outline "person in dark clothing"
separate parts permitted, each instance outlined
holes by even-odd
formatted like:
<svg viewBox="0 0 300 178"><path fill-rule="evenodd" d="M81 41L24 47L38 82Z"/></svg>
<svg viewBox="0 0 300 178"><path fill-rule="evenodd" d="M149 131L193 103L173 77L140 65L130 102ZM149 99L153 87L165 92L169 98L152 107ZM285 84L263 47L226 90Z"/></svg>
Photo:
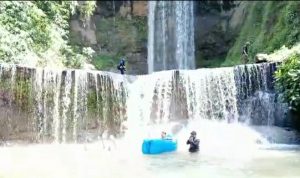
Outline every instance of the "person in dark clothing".
<svg viewBox="0 0 300 178"><path fill-rule="evenodd" d="M192 130L190 138L187 140L187 144L188 144L190 145L189 152L197 152L199 149L200 140L196 138L196 133L197 132L193 131Z"/></svg>
<svg viewBox="0 0 300 178"><path fill-rule="evenodd" d="M125 64L125 60L123 57L120 61L119 65L117 67L118 71L119 69L122 75L124 74L124 71L126 71Z"/></svg>
<svg viewBox="0 0 300 178"><path fill-rule="evenodd" d="M248 58L250 57L248 57L249 51L250 42L246 42L244 46L243 47L242 56L244 64L247 64L249 60Z"/></svg>

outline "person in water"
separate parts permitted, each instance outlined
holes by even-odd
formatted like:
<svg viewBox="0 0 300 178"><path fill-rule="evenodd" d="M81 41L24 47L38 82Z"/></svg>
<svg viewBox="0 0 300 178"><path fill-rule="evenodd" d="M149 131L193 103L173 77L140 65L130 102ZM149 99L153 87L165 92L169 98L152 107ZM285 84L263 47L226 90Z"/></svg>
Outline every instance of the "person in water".
<svg viewBox="0 0 300 178"><path fill-rule="evenodd" d="M123 75L126 70L125 64L125 60L123 57L120 61L119 65L117 67L118 71L119 69L122 75Z"/></svg>
<svg viewBox="0 0 300 178"><path fill-rule="evenodd" d="M187 140L187 144L188 144L190 145L189 152L197 152L199 150L199 146L200 140L196 138L196 133L197 132L193 131L192 130L190 138Z"/></svg>
<svg viewBox="0 0 300 178"><path fill-rule="evenodd" d="M161 139L168 140L173 140L172 136L169 134L168 134L164 131L162 131L161 134Z"/></svg>
<svg viewBox="0 0 300 178"><path fill-rule="evenodd" d="M162 131L161 134L161 138L164 139L165 139L167 135L165 131Z"/></svg>

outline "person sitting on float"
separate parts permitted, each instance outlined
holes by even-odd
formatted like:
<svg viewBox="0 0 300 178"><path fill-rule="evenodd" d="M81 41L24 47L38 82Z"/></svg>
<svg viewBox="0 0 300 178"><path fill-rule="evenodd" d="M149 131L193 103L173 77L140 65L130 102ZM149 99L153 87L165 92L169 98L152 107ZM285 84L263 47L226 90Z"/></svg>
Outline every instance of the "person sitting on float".
<svg viewBox="0 0 300 178"><path fill-rule="evenodd" d="M172 140L172 136L169 134L168 134L164 131L162 131L161 134L161 139L168 140Z"/></svg>

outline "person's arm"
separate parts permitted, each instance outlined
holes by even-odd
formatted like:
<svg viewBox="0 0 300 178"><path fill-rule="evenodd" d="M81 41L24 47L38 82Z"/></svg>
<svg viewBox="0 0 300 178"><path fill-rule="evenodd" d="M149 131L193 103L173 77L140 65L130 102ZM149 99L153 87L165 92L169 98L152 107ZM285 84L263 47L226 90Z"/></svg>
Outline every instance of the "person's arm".
<svg viewBox="0 0 300 178"><path fill-rule="evenodd" d="M199 139L195 139L193 143L193 144L198 146L200 142L200 140Z"/></svg>
<svg viewBox="0 0 300 178"><path fill-rule="evenodd" d="M193 137L191 137L187 140L187 144L192 144L193 142Z"/></svg>
<svg viewBox="0 0 300 178"><path fill-rule="evenodd" d="M190 145L191 144L194 146L198 146L200 142L200 140L198 139L194 139L192 140L188 140Z"/></svg>
<svg viewBox="0 0 300 178"><path fill-rule="evenodd" d="M187 144L191 144L190 140L192 139L190 138L189 138L186 143Z"/></svg>
<svg viewBox="0 0 300 178"><path fill-rule="evenodd" d="M186 144L190 144L189 140L187 140Z"/></svg>

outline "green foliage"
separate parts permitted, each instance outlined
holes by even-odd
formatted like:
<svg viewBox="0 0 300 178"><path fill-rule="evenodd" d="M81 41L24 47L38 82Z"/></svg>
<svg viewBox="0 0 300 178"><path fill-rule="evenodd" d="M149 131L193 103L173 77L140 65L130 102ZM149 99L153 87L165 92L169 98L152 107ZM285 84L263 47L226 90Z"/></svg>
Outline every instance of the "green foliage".
<svg viewBox="0 0 300 178"><path fill-rule="evenodd" d="M241 59L242 47L248 41L252 42L249 50L250 62L254 62L254 56L258 53L270 53L278 49L284 45L290 47L294 45L295 43L300 41L300 32L299 28L300 24L300 2L294 1L263 1L261 2L254 2L248 3L246 18L239 35L236 40L233 46L228 53L225 61L221 66L227 66L239 64L241 63Z"/></svg>
<svg viewBox="0 0 300 178"><path fill-rule="evenodd" d="M118 63L119 58L116 56L109 55L105 54L100 54L102 55L95 56L92 62L94 66L98 69L100 69L104 70L109 69L113 67L115 67L115 69Z"/></svg>
<svg viewBox="0 0 300 178"><path fill-rule="evenodd" d="M78 9L80 13L79 12L80 16L80 19L83 21L87 20L94 12L96 7L96 2L98 1L82 1L84 2L80 2L83 4L79 6Z"/></svg>
<svg viewBox="0 0 300 178"><path fill-rule="evenodd" d="M198 66L206 68L209 68L217 66L220 66L222 63L222 59L218 58L214 58L216 59L204 60L199 61L199 63L197 63L197 67Z"/></svg>
<svg viewBox="0 0 300 178"><path fill-rule="evenodd" d="M80 67L87 56L82 53L82 49L76 51L76 47L69 45L69 21L71 16L76 10L80 11L81 16L88 18L93 12L95 8L95 1L89 1L80 5L75 1L4 1L0 3L0 61L15 63L26 60L36 60L41 64L45 64L51 61L54 61L62 63L69 67Z"/></svg>
<svg viewBox="0 0 300 178"><path fill-rule="evenodd" d="M261 2L263 4L260 4L260 2L252 2L254 3L249 4L247 15L247 17L242 27L240 34L231 50L228 52L227 59L223 65L224 66L232 65L241 63L240 62L240 58L242 53L242 48L244 44L246 41L250 41L251 43L250 49L249 53L252 54L252 51L254 47L253 42L256 38L258 35L260 31L262 26L261 25L263 15L262 10L263 6L264 8L265 2Z"/></svg>
<svg viewBox="0 0 300 178"><path fill-rule="evenodd" d="M35 1L36 6L45 13L50 22L60 26L61 27L66 30L68 30L69 26L69 21L70 15L75 13L75 10L77 6L75 2L77 1L64 1L60 2L46 1Z"/></svg>
<svg viewBox="0 0 300 178"><path fill-rule="evenodd" d="M292 109L296 111L300 112L300 54L295 54L285 61L281 65L275 74L276 80L276 86L279 91L283 93L283 99L287 102L288 102Z"/></svg>
<svg viewBox="0 0 300 178"><path fill-rule="evenodd" d="M19 60L27 54L32 52L36 52L44 50L49 47L51 42L49 33L50 27L44 13L39 9L31 2L15 2L5 1L0 4L0 35L0 58L8 63L8 60L15 62Z"/></svg>
<svg viewBox="0 0 300 178"><path fill-rule="evenodd" d="M65 59L63 61L64 64L73 68L81 68L83 63L86 61L87 61L91 62L93 58L94 54L94 50L93 50L89 47L83 47L83 48L79 46L66 46L65 48L61 49L61 53L65 56Z"/></svg>

